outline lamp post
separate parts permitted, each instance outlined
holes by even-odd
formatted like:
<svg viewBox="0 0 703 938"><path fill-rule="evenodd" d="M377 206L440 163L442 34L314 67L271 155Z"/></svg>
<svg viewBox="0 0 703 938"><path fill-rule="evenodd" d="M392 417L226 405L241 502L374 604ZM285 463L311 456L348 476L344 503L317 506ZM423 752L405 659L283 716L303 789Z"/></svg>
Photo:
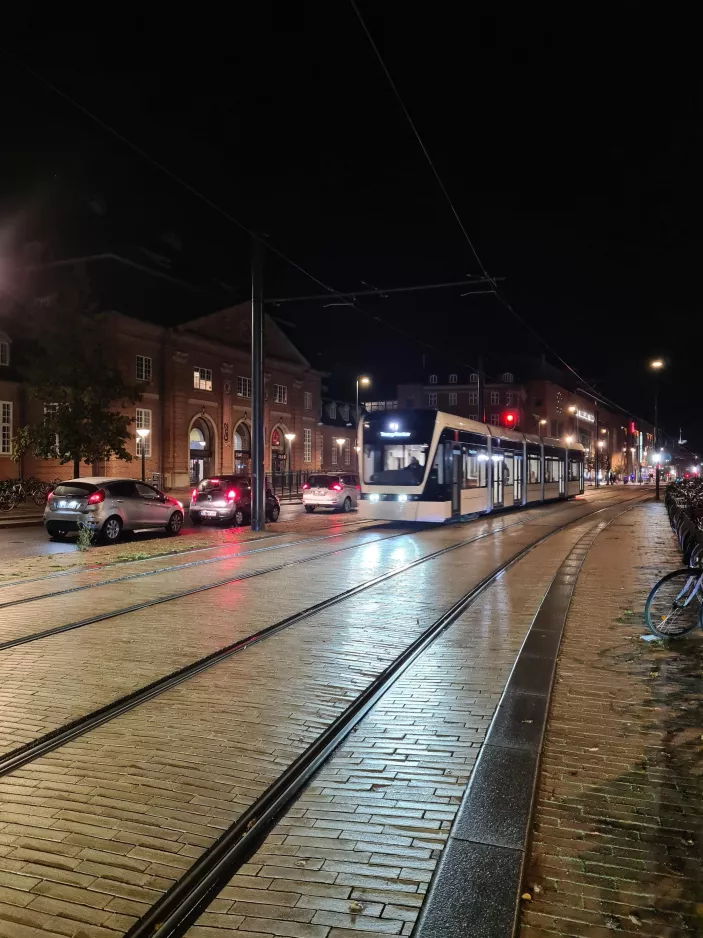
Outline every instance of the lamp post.
<svg viewBox="0 0 703 938"><path fill-rule="evenodd" d="M664 366L664 362L661 358L650 361L650 368L654 372L655 378L654 382L655 398L654 400L655 408L654 445L656 451L659 445L658 430L658 392L659 388L656 376ZM660 459L655 461L655 499L660 500Z"/></svg>
<svg viewBox="0 0 703 938"><path fill-rule="evenodd" d="M296 437L296 433L289 432L284 434L284 438L288 441L288 450L289 460L288 471L292 473L292 442Z"/></svg>
<svg viewBox="0 0 703 938"><path fill-rule="evenodd" d="M542 427L547 425L547 420L543 418L539 420L539 433L540 439L542 436Z"/></svg>
<svg viewBox="0 0 703 938"><path fill-rule="evenodd" d="M150 429L142 427L143 428L137 428L136 432L141 440L141 478L142 482L145 482L145 455L147 439L150 433Z"/></svg>
<svg viewBox="0 0 703 938"><path fill-rule="evenodd" d="M359 375L356 379L356 419L357 431L360 417L359 404L359 386L368 387L371 383L371 379L365 375Z"/></svg>

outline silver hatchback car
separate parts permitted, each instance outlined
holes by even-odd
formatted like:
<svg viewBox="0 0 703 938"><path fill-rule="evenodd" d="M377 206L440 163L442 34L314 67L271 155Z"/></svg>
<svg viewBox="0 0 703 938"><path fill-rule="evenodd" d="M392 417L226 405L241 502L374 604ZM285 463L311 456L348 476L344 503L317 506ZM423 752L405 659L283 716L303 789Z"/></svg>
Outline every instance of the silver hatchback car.
<svg viewBox="0 0 703 938"><path fill-rule="evenodd" d="M161 528L174 535L180 532L183 522L183 506L179 501L138 480L106 477L86 477L58 484L48 497L44 515L44 525L50 536L57 539L62 539L83 525L110 544L116 542L124 531Z"/></svg>
<svg viewBox="0 0 703 938"><path fill-rule="evenodd" d="M330 472L311 475L303 487L303 502L306 512L314 512L316 508L327 508L347 512L357 507L360 489L358 477L352 473L342 472Z"/></svg>

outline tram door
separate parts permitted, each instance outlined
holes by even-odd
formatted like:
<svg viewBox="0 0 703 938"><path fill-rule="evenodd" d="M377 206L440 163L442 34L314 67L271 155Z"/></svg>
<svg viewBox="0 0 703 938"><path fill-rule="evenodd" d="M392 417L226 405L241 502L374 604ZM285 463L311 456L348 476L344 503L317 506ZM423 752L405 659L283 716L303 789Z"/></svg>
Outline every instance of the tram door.
<svg viewBox="0 0 703 938"><path fill-rule="evenodd" d="M514 457L514 474L513 481L514 503L517 505L522 504L523 494L523 455L516 453Z"/></svg>
<svg viewBox="0 0 703 938"><path fill-rule="evenodd" d="M504 497L504 488L503 457L495 455L492 458L493 482L493 508L503 507Z"/></svg>
<svg viewBox="0 0 703 938"><path fill-rule="evenodd" d="M461 489L462 483L461 479L462 457L461 449L452 449L452 456L451 479L451 493L452 515L453 517L461 515Z"/></svg>

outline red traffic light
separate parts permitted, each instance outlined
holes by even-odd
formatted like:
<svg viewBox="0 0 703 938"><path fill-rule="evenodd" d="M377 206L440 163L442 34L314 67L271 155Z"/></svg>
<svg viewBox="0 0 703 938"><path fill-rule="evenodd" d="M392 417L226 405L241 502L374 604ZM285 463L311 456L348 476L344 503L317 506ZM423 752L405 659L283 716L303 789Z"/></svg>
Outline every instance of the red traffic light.
<svg viewBox="0 0 703 938"><path fill-rule="evenodd" d="M505 412L502 417L502 422L505 427L511 428L515 428L517 425L517 415L513 412Z"/></svg>

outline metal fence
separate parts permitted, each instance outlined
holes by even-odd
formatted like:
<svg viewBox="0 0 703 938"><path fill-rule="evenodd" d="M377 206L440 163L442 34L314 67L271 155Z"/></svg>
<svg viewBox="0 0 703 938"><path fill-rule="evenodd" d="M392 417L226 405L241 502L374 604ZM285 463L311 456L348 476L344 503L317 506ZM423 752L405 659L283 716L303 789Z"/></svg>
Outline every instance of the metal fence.
<svg viewBox="0 0 703 938"><path fill-rule="evenodd" d="M266 474L266 485L280 498L289 498L302 497L303 486L311 474L315 474L313 470L296 470L294 471L272 472Z"/></svg>

